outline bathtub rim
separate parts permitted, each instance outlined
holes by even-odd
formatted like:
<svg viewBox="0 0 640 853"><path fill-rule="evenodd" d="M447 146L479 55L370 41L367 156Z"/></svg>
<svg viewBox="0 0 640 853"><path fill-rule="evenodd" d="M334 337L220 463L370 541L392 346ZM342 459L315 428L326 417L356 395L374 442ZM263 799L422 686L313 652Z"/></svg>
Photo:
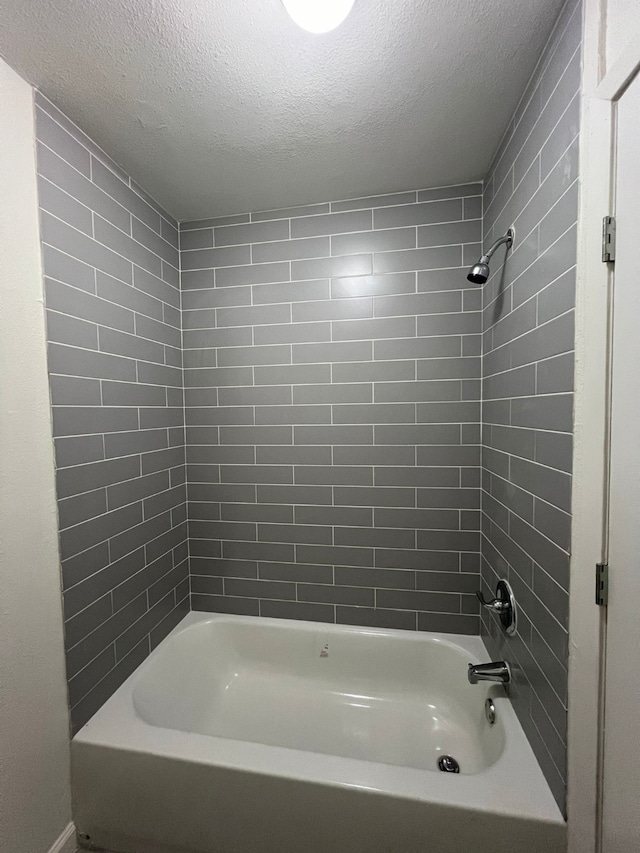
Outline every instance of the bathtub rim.
<svg viewBox="0 0 640 853"><path fill-rule="evenodd" d="M136 714L132 695L138 679L176 635L200 624L216 622L255 623L296 631L388 636L406 642L433 642L450 644L464 651L474 663L488 656L482 637L434 632L419 632L249 616L190 611L71 740L73 757L74 746L93 746L153 755L179 761L218 766L242 772L382 794L394 797L564 825L565 821L554 799L508 697L496 686L494 700L505 730L505 750L493 765L475 775L447 774L413 768L195 733L152 725Z"/></svg>

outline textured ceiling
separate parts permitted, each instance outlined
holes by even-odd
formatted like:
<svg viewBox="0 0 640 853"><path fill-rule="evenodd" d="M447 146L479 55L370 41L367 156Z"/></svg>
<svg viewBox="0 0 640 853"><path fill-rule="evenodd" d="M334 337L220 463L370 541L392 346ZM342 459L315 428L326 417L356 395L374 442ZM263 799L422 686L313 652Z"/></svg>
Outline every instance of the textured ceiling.
<svg viewBox="0 0 640 853"><path fill-rule="evenodd" d="M0 52L8 62L55 102L178 219L188 219L481 179L559 11L561 0L371 0L358 0L346 22L333 33L315 37L295 27L279 0L0 0Z"/></svg>

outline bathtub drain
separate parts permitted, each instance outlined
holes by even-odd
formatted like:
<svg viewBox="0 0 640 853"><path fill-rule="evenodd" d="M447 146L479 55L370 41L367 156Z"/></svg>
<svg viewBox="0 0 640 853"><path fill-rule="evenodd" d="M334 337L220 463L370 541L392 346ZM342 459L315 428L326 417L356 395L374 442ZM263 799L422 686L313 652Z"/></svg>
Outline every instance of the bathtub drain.
<svg viewBox="0 0 640 853"><path fill-rule="evenodd" d="M458 763L453 757L446 755L442 755L438 761L438 766L441 771L451 773L460 773L460 768Z"/></svg>

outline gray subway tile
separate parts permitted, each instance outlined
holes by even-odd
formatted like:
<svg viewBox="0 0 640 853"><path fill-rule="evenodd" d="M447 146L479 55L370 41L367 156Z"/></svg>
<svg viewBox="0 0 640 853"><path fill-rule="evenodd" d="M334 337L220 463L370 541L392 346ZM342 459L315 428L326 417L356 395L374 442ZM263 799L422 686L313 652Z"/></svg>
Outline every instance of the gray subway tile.
<svg viewBox="0 0 640 853"><path fill-rule="evenodd" d="M92 211L87 207L40 175L38 181L38 192L40 208L88 235L93 235L93 224Z"/></svg>
<svg viewBox="0 0 640 853"><path fill-rule="evenodd" d="M389 317L407 315L427 315L456 312L460 312L462 308L461 291L445 291L397 296L379 297L374 300L374 316L379 317Z"/></svg>
<svg viewBox="0 0 640 853"><path fill-rule="evenodd" d="M322 280L296 281L253 286L253 303L262 305L272 303L305 302L309 300L329 299L329 280Z"/></svg>
<svg viewBox="0 0 640 853"><path fill-rule="evenodd" d="M458 357L462 355L462 340L460 336L453 335L449 336L436 336L425 338L378 340L374 341L374 354L376 360L399 359L421 359L451 357ZM423 334L420 330L417 334Z"/></svg>
<svg viewBox="0 0 640 853"><path fill-rule="evenodd" d="M298 523L294 525L278 524L258 524L258 541L310 544L332 544L332 528L316 525L304 525Z"/></svg>
<svg viewBox="0 0 640 853"><path fill-rule="evenodd" d="M459 595L445 593L404 590L396 590L382 589L377 591L376 598L377 604L384 608L390 608L406 610L452 613L455 614L460 612Z"/></svg>
<svg viewBox="0 0 640 853"><path fill-rule="evenodd" d="M42 261L44 273L50 278L89 292L95 292L95 283L96 275L94 269L88 265L53 247L42 244Z"/></svg>
<svg viewBox="0 0 640 853"><path fill-rule="evenodd" d="M212 282L202 289L184 289L182 293L182 308L183 312L251 304L251 287L247 286L231 288L214 288Z"/></svg>
<svg viewBox="0 0 640 853"><path fill-rule="evenodd" d="M454 551L449 552L425 550L409 550L377 548L375 552L375 567L414 570L429 570L458 572L460 569L461 555ZM402 588L403 584L397 584L394 588Z"/></svg>
<svg viewBox="0 0 640 853"><path fill-rule="evenodd" d="M377 361L371 362L337 363L333 364L331 376L333 383L361 383L391 381L399 382L403 381L411 381L415 379L415 362L407 360L398 360L396 361Z"/></svg>
<svg viewBox="0 0 640 853"><path fill-rule="evenodd" d="M214 244L213 228L204 228L196 230L180 232L180 251L205 248L212 248ZM223 242L219 245L225 245Z"/></svg>
<svg viewBox="0 0 640 853"><path fill-rule="evenodd" d="M160 276L162 271L161 262L159 257L142 245L99 216L94 215L94 235L96 240L113 251L121 258L125 258L151 273ZM109 270L102 270L109 273Z"/></svg>
<svg viewBox="0 0 640 853"><path fill-rule="evenodd" d="M404 466L412 469L416 462L416 452L414 447L408 445L404 446L358 445L345 446L335 445L333 449L333 463L337 465L347 464L352 465L387 466ZM378 471L383 470L378 467Z"/></svg>
<svg viewBox="0 0 640 853"><path fill-rule="evenodd" d="M372 402L373 393L371 385L366 383L355 384L321 385L323 384L295 386L293 390L293 402L297 404L326 403L336 403L361 402L368 403Z"/></svg>
<svg viewBox="0 0 640 853"><path fill-rule="evenodd" d="M355 566L371 566L373 562L373 551L369 548L343 547L328 545L298 545L296 549L296 557L304 563Z"/></svg>
<svg viewBox="0 0 640 853"><path fill-rule="evenodd" d="M307 260L291 261L291 274L293 279L300 280L362 276L373 274L372 263L372 256L368 254L357 254L330 258Z"/></svg>
<svg viewBox="0 0 640 853"><path fill-rule="evenodd" d="M257 616L259 615L259 603L257 599L248 599L237 597L215 596L213 595L191 594L191 606L193 610L207 612L215 612Z"/></svg>
<svg viewBox="0 0 640 853"><path fill-rule="evenodd" d="M221 225L215 227L215 247L252 243L259 243L270 241L287 239L289 235L289 222L285 219L248 224L231 224L227 226Z"/></svg>
<svg viewBox="0 0 640 853"><path fill-rule="evenodd" d="M362 606L372 607L374 603L374 589L333 585L319 585L299 583L297 589L298 601L317 602L331 604Z"/></svg>
<svg viewBox="0 0 640 853"><path fill-rule="evenodd" d="M292 351L292 359L294 364L314 364L332 362L370 361L372 357L372 344L368 341L350 341L348 342L314 343L294 344Z"/></svg>
<svg viewBox="0 0 640 853"><path fill-rule="evenodd" d="M415 531L407 529L388 529L377 527L358 527L354 528L344 527L334 527L334 540L336 545L375 547L383 546L387 547L408 548L415 547Z"/></svg>
<svg viewBox="0 0 640 853"><path fill-rule="evenodd" d="M314 204L297 206L281 209L276 209L267 211L251 212L251 222L264 221L273 219L294 218L301 216L308 216L313 214L328 213L330 209L329 203L320 203Z"/></svg>
<svg viewBox="0 0 640 853"><path fill-rule="evenodd" d="M459 615L426 612L417 614L418 620L418 630L423 631L431 631L475 635L479 633L479 617L474 615Z"/></svg>
<svg viewBox="0 0 640 853"><path fill-rule="evenodd" d="M313 565L264 562L259 562L258 567L259 577L264 580L289 581L304 583L332 583L333 575L333 570L331 566L321 565Z"/></svg>
<svg viewBox="0 0 640 853"><path fill-rule="evenodd" d="M99 344L102 352L130 358L162 363L164 359L164 350L159 343L131 334L108 328L103 327L99 328ZM129 378L117 376L105 376L102 378Z"/></svg>
<svg viewBox="0 0 640 853"><path fill-rule="evenodd" d="M373 444L373 430L372 426L350 425L304 426L295 426L294 433L294 444L299 445L323 445L346 444Z"/></svg>
<svg viewBox="0 0 640 853"><path fill-rule="evenodd" d="M482 193L483 186L481 182L474 183L419 190L418 193L418 201L422 202L440 200L452 198L465 198L469 196L476 196Z"/></svg>
<svg viewBox="0 0 640 853"><path fill-rule="evenodd" d="M330 506L332 502L332 489L328 486L304 486L284 484L285 485L257 485L257 501L263 503L288 504L305 504L322 506L323 505Z"/></svg>
<svg viewBox="0 0 640 853"><path fill-rule="evenodd" d="M331 211L336 212L399 205L410 204L416 201L416 191L403 192L391 193L375 196L371 196L359 198L355 198L342 201L331 202Z"/></svg>
<svg viewBox="0 0 640 853"><path fill-rule="evenodd" d="M521 426L537 429L552 430L571 433L573 424L573 400L571 394L555 394L535 397L525 397L512 400L511 405L511 423L515 426Z"/></svg>
<svg viewBox="0 0 640 853"><path fill-rule="evenodd" d="M289 305L270 305L218 308L216 312L216 322L219 327L230 326L267 325L289 322L291 313ZM194 312L194 322L197 322L197 316L203 312Z"/></svg>
<svg viewBox="0 0 640 853"><path fill-rule="evenodd" d="M355 298L357 299L309 301L292 305L292 318L293 322L371 318L373 314L373 301L369 298Z"/></svg>
<svg viewBox="0 0 640 853"><path fill-rule="evenodd" d="M416 618L414 613L392 610L388 610L376 607L375 609L363 607L336 606L336 620L337 624L409 630L415 630L416 624Z"/></svg>
<svg viewBox="0 0 640 853"><path fill-rule="evenodd" d="M400 206L382 208L374 211L374 225L375 229L444 222L449 222L462 219L462 201L458 199L451 199L426 202Z"/></svg>
<svg viewBox="0 0 640 853"><path fill-rule="evenodd" d="M351 297L359 297L389 295L408 293L414 293L416 289L416 274L412 271L375 276L371 275L332 279L331 285L331 298L336 299Z"/></svg>
<svg viewBox="0 0 640 853"><path fill-rule="evenodd" d="M138 415L136 410L102 406L98 407L64 406L54 406L52 411L53 415L53 437L59 436L113 432L135 429L138 425Z"/></svg>
<svg viewBox="0 0 640 853"><path fill-rule="evenodd" d="M131 283L132 279L132 261L98 241L102 235L101 229L96 232L96 239L82 233L63 222L42 211L41 216L42 241L55 248L61 249L78 260L96 268L123 281ZM127 239L125 235L104 221L100 220L120 236L123 241Z"/></svg>
<svg viewBox="0 0 640 853"><path fill-rule="evenodd" d="M358 232L349 234L336 235L331 238L331 252L332 256L366 253L381 252L416 248L416 228L398 228L396 229Z"/></svg>
<svg viewBox="0 0 640 853"><path fill-rule="evenodd" d="M56 464L58 469L90 462L101 461L104 457L104 446L102 436L97 435L62 437L55 439L55 450Z"/></svg>
<svg viewBox="0 0 640 853"><path fill-rule="evenodd" d="M182 221L179 225L180 232L205 228L211 228L219 226L248 223L251 219L251 215L248 213L244 214L240 214L188 221Z"/></svg>
<svg viewBox="0 0 640 853"><path fill-rule="evenodd" d="M164 261L178 270L179 265L179 256L177 248L169 243L160 235L157 232L135 218L132 220L132 237L147 249L157 255Z"/></svg>
<svg viewBox="0 0 640 853"><path fill-rule="evenodd" d="M400 251L377 253L373 256L373 272L376 274L402 271L407 270L424 270L454 267L462 264L462 254L460 246L440 246L442 247L411 249Z"/></svg>
<svg viewBox="0 0 640 853"><path fill-rule="evenodd" d="M291 279L289 262L240 265L229 267L217 268L215 272L215 287L222 287L244 285L254 285L281 282L287 282ZM317 278L318 276L312 275L307 278Z"/></svg>
<svg viewBox="0 0 640 853"><path fill-rule="evenodd" d="M290 384L294 385L307 384L323 384L329 382L331 378L331 370L329 365L315 364L308 364L291 365L285 364L279 366L269 367L257 366L254 371L256 385L273 385Z"/></svg>
<svg viewBox="0 0 640 853"><path fill-rule="evenodd" d="M295 511L295 523L306 524L333 525L346 524L365 527L372 525L373 515L373 509L366 507L342 507L320 506L296 506Z"/></svg>
<svg viewBox="0 0 640 853"><path fill-rule="evenodd" d="M367 209L341 213L322 214L313 216L300 217L292 220L291 225L291 238L302 237L313 237L321 235L337 234L372 229L372 212Z"/></svg>
<svg viewBox="0 0 640 853"><path fill-rule="evenodd" d="M372 488L362 487L334 487L335 505L356 506L389 507L415 507L415 490L411 488L376 487Z"/></svg>
<svg viewBox="0 0 640 853"><path fill-rule="evenodd" d="M330 447L324 445L319 447L278 445L272 446L267 444L256 447L256 456L255 461L259 464L285 464L294 465L298 464L331 465L332 452Z"/></svg>
<svg viewBox="0 0 640 853"><path fill-rule="evenodd" d="M372 404L337 404L333 406L333 424L410 424L415 422L415 406L411 404L395 403L376 403Z"/></svg>
<svg viewBox="0 0 640 853"><path fill-rule="evenodd" d="M42 108L43 105L41 101L37 106L35 112L37 139L53 151L57 153L68 163L85 176L90 176L90 154L81 142Z"/></svg>
<svg viewBox="0 0 640 853"><path fill-rule="evenodd" d="M327 622L331 623L334 622L334 606L325 604L287 601L275 601L264 599L260 603L260 615L265 617L276 618L296 619L308 621Z"/></svg>
<svg viewBox="0 0 640 853"><path fill-rule="evenodd" d="M290 323L281 325L259 326L254 331L254 341L257 345L278 344L294 344L311 341L318 342L326 342L331 340L331 326L329 322L311 322L309 323Z"/></svg>
<svg viewBox="0 0 640 853"><path fill-rule="evenodd" d="M167 447L168 440L166 430L154 430L142 431L136 430L104 435L104 451L107 458L133 455L162 449Z"/></svg>
<svg viewBox="0 0 640 853"><path fill-rule="evenodd" d="M218 267L228 267L245 265L251 262L251 254L248 246L231 246L227 247L195 250L183 252L181 256L182 269L187 270L207 269Z"/></svg>
<svg viewBox="0 0 640 853"><path fill-rule="evenodd" d="M76 377L50 375L50 384L51 402L53 406L74 405L85 405L92 406L101 404L100 381Z"/></svg>
<svg viewBox="0 0 640 853"><path fill-rule="evenodd" d="M482 233L482 224L480 218L453 223L420 225L417 230L417 246L421 248L466 243L476 243L480 241Z"/></svg>
<svg viewBox="0 0 640 853"><path fill-rule="evenodd" d="M355 320L333 321L332 326L333 341L350 341L368 339L415 337L415 317L396 317L376 320Z"/></svg>
<svg viewBox="0 0 640 853"><path fill-rule="evenodd" d="M157 298L137 288L96 270L96 293L100 297L132 311L159 320L163 318L163 303Z"/></svg>
<svg viewBox="0 0 640 853"><path fill-rule="evenodd" d="M260 243L252 246L251 254L253 263L265 263L283 261L289 261L312 258L323 258L329 254L330 242L328 237L312 237L304 239L288 239L266 243Z"/></svg>

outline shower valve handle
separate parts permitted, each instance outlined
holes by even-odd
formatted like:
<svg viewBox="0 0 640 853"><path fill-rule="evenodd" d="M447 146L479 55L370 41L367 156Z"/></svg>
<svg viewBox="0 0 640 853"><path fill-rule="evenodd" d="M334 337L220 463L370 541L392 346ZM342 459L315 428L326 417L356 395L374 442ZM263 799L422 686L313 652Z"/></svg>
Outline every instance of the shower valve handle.
<svg viewBox="0 0 640 853"><path fill-rule="evenodd" d="M486 600L483 594L477 590L476 595L482 606L499 614L509 610L511 607L510 601L499 598L495 598L491 600Z"/></svg>
<svg viewBox="0 0 640 853"><path fill-rule="evenodd" d="M510 585L506 579L500 579L497 584L496 589L496 597L488 601L480 591L476 592L476 596L482 606L496 614L500 621L505 632L508 636L512 636L516 633L517 627L517 618L516 603L514 595Z"/></svg>

